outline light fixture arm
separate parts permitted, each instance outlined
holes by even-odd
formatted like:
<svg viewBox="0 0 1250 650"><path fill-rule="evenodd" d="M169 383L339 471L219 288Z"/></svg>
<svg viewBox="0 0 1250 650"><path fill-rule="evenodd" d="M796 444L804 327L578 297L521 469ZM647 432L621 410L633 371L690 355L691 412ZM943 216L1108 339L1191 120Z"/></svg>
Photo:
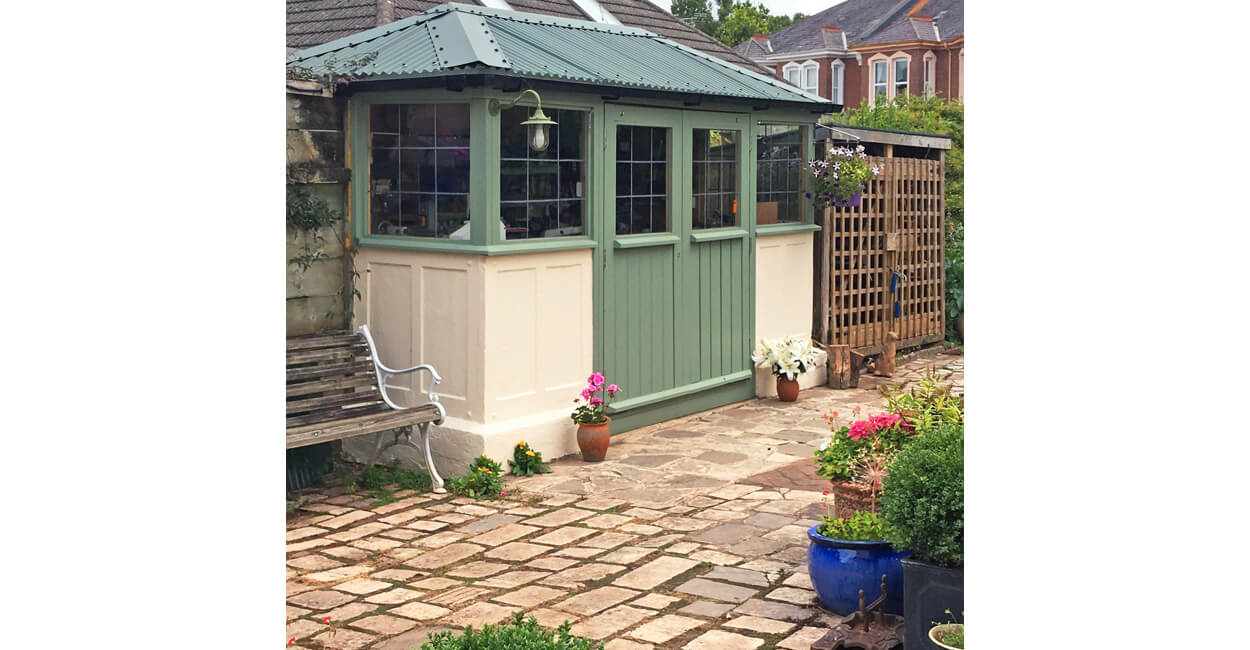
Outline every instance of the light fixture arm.
<svg viewBox="0 0 1250 650"><path fill-rule="evenodd" d="M502 110L516 106L527 93L531 94L535 97L537 104L537 108L541 111L541 98L537 91L530 89L526 89L514 99L505 104L497 99L492 99L489 104L489 111L491 115L498 115Z"/></svg>

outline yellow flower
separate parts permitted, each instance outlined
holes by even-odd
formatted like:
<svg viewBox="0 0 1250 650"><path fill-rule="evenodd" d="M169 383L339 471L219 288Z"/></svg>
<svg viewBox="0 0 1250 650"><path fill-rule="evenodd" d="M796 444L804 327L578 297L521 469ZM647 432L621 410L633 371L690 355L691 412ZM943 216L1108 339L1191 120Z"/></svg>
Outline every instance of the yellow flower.
<svg viewBox="0 0 1250 650"><path fill-rule="evenodd" d="M532 457L536 454L532 451L526 451L526 455Z"/></svg>
<svg viewBox="0 0 1250 650"><path fill-rule="evenodd" d="M518 448L524 448L526 447L526 443L524 441L520 441L518 444Z"/></svg>
<svg viewBox="0 0 1250 650"><path fill-rule="evenodd" d="M470 477L469 480L470 484L471 483L475 481L475 479L474 477Z"/></svg>
<svg viewBox="0 0 1250 650"><path fill-rule="evenodd" d="M481 469L479 470L488 474L492 474L491 470L488 468L483 467L478 469Z"/></svg>

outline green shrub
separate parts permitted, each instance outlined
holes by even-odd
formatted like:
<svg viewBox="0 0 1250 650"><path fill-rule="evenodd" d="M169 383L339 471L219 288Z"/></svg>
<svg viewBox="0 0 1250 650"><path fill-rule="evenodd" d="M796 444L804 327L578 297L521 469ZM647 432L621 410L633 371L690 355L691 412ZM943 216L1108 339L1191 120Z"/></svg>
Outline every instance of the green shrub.
<svg viewBox="0 0 1250 650"><path fill-rule="evenodd" d="M914 559L939 566L952 567L963 566L963 514L963 426L940 426L917 438L901 450L884 480L881 508L887 527L887 539L897 548L911 549Z"/></svg>
<svg viewBox="0 0 1250 650"><path fill-rule="evenodd" d="M431 634L428 641L420 646L420 650L603 650L603 642L596 643L587 639L573 636L569 633L570 623L566 620L555 632L540 627L533 615L523 620L522 613L513 613L512 622L496 626L487 624L480 630L475 630L470 626L459 636L450 631L444 631Z"/></svg>
<svg viewBox="0 0 1250 650"><path fill-rule="evenodd" d="M531 476L535 474L549 473L552 469L543 461L542 454L533 449L525 441L521 441L515 446L513 459L509 461L510 470L513 475L520 476Z"/></svg>
<svg viewBox="0 0 1250 650"><path fill-rule="evenodd" d="M483 455L474 459L467 474L463 476L450 478L447 482L447 488L453 493L477 499L482 498L494 499L499 497L503 491L502 468L500 464Z"/></svg>
<svg viewBox="0 0 1250 650"><path fill-rule="evenodd" d="M821 535L829 538L852 541L873 541L885 539L885 523L880 514L869 511L856 511L851 518L842 518L822 517L820 526L817 531Z"/></svg>
<svg viewBox="0 0 1250 650"><path fill-rule="evenodd" d="M432 480L429 475L413 470L408 470L398 469L393 472L393 477L396 484L402 489L406 489L421 492L429 491L432 487Z"/></svg>
<svg viewBox="0 0 1250 650"><path fill-rule="evenodd" d="M947 425L962 425L964 418L964 397L953 394L953 384L943 382L932 365L928 365L919 383L907 391L897 385L883 386L879 389L886 400L888 412L903 415L911 424L917 434L922 435L937 427Z"/></svg>
<svg viewBox="0 0 1250 650"><path fill-rule="evenodd" d="M388 469L380 466L369 466L363 471L360 482L365 487L372 490L376 490L384 487L388 485L392 482L392 477Z"/></svg>

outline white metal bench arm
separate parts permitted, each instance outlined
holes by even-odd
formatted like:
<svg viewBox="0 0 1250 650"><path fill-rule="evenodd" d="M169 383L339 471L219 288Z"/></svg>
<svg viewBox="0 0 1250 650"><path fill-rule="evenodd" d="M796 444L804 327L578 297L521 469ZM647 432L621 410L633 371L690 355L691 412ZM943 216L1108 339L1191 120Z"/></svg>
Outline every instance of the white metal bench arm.
<svg viewBox="0 0 1250 650"><path fill-rule="evenodd" d="M367 325L362 325L356 330L366 341L377 378L379 391L385 403L392 408L398 410L406 410L415 407L407 407L397 404L388 397L386 382L392 377L421 370L428 371L432 377L427 394L428 404L418 405L422 406L433 405L439 410L439 417L434 424L442 424L445 417L445 409L438 399L435 388L441 381L441 377L433 366L422 364L404 369L391 369L382 362L378 354L372 337Z"/></svg>

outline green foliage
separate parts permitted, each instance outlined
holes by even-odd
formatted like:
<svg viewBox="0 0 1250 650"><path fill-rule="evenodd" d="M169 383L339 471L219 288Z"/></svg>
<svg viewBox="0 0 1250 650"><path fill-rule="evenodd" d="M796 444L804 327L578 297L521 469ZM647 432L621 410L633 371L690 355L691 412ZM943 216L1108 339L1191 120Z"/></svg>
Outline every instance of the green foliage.
<svg viewBox="0 0 1250 650"><path fill-rule="evenodd" d="M397 499L394 491L387 488L379 488L372 491L368 496L373 499L372 506L379 506L394 503Z"/></svg>
<svg viewBox="0 0 1250 650"><path fill-rule="evenodd" d="M483 455L476 458L470 465L469 472L463 476L447 479L447 489L456 494L476 499L496 499L503 493L502 468L500 464Z"/></svg>
<svg viewBox="0 0 1250 650"><path fill-rule="evenodd" d="M944 264L945 268L945 284L946 334L947 340L956 340L960 338L960 334L955 324L955 319L964 316L964 300L963 277L964 255L964 226L962 222L950 226L946 235L945 256Z"/></svg>
<svg viewBox="0 0 1250 650"><path fill-rule="evenodd" d="M391 474L386 467L375 466L368 466L363 472L361 478L361 483L368 489L375 490L391 484L393 481Z"/></svg>
<svg viewBox="0 0 1250 650"><path fill-rule="evenodd" d="M402 489L406 489L421 492L429 491L432 487L432 480L429 475L413 470L407 470L397 469L392 472L395 483Z"/></svg>
<svg viewBox="0 0 1250 650"><path fill-rule="evenodd" d="M887 538L895 547L913 550L914 559L940 566L957 567L963 564L963 486L963 425L940 426L917 438L901 450L884 481L881 510L887 524Z"/></svg>
<svg viewBox="0 0 1250 650"><path fill-rule="evenodd" d="M889 101L880 102L876 107L869 107L866 99L856 108L849 109L847 113L833 116L833 121L855 126L924 132L951 136L952 148L945 154L946 216L948 231L946 235L946 328L948 338L954 338L954 319L963 315L963 279L964 173L963 150L964 146L963 103L936 97L928 98L908 94Z"/></svg>
<svg viewBox="0 0 1250 650"><path fill-rule="evenodd" d="M961 649L965 647L964 642L964 629L962 623L956 626L947 628L936 633L935 635L940 642L951 647Z"/></svg>
<svg viewBox="0 0 1250 650"><path fill-rule="evenodd" d="M487 624L480 630L474 630L471 625L459 636L448 630L429 635L429 641L420 645L420 650L603 650L604 643L570 635L570 622L564 621L555 632L541 627L532 615L526 618L518 612L513 614L511 622L496 626Z"/></svg>
<svg viewBox="0 0 1250 650"><path fill-rule="evenodd" d="M520 441L515 447L513 459L508 461L511 473L517 476L531 476L535 474L550 473L552 469L543 461L541 453L533 449L524 441Z"/></svg>
<svg viewBox="0 0 1250 650"><path fill-rule="evenodd" d="M340 471L340 476L343 483L344 492L349 494L354 493L357 489L357 478L354 472L349 468L342 468Z"/></svg>
<svg viewBox="0 0 1250 650"><path fill-rule="evenodd" d="M935 367L931 364L926 366L925 371L920 381L909 390L897 385L881 386L878 391L885 397L888 411L892 413L898 413L906 417L918 434L922 435L940 426L962 425L964 420L964 397L953 394L953 384L943 382L944 378L939 376Z"/></svg>
<svg viewBox="0 0 1250 650"><path fill-rule="evenodd" d="M304 185L289 183L287 187L287 224L290 229L309 232L336 225L342 218L341 214L331 208L326 200L316 195Z"/></svg>
<svg viewBox="0 0 1250 650"><path fill-rule="evenodd" d="M796 13L792 16L780 15L771 15L770 11L762 2L757 4L741 0L717 0L715 18L710 0L673 0L671 10L672 15L683 19L690 25L732 47L750 38L756 33L770 34L806 17L804 13Z"/></svg>
<svg viewBox="0 0 1250 650"><path fill-rule="evenodd" d="M856 511L851 518L835 518L826 516L821 518L821 523L817 531L821 535L834 539L853 541L876 541L885 539L885 523L881 515L870 511Z"/></svg>

